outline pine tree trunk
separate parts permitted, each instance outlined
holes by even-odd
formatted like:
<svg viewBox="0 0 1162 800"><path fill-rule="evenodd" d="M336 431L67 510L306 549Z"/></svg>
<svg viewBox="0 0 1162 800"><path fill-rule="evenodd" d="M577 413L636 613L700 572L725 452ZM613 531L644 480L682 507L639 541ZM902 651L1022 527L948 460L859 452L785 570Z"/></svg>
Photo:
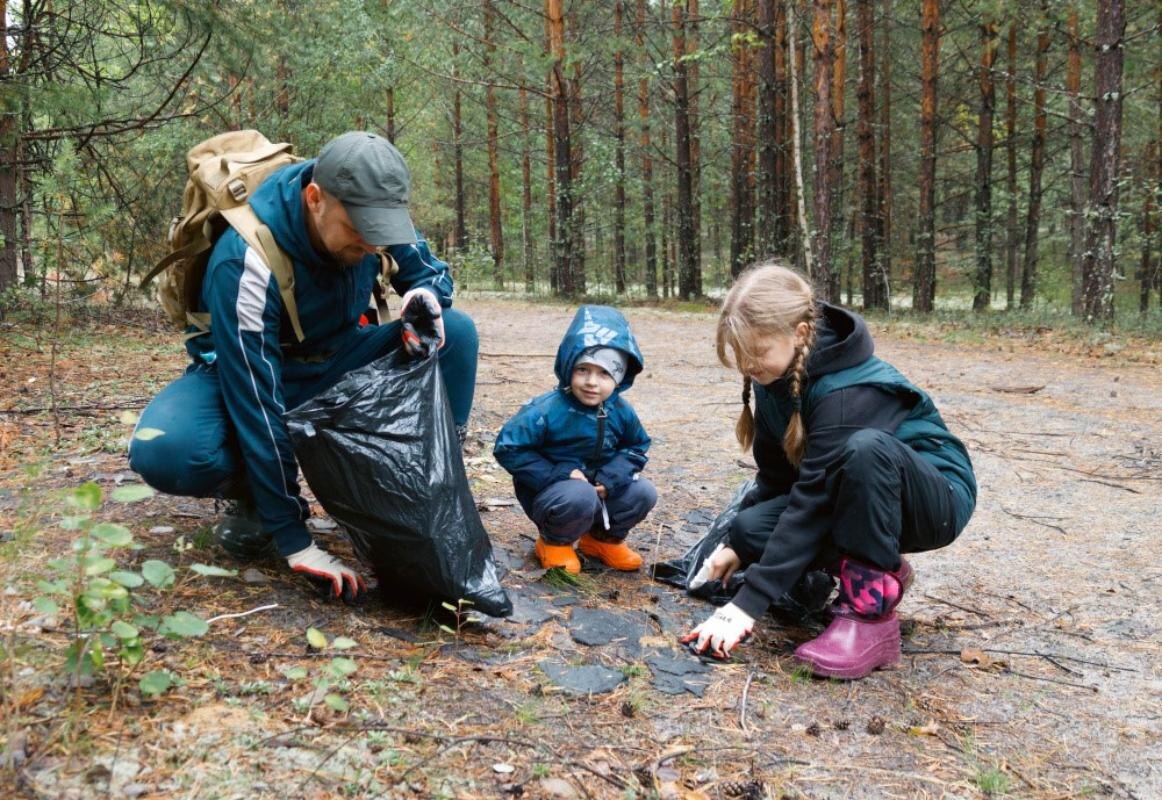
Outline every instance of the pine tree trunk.
<svg viewBox="0 0 1162 800"><path fill-rule="evenodd" d="M700 60L692 57L688 65L687 78L687 95L689 106L691 180L691 227L693 238L695 296L702 296L702 271L701 266L702 244L702 212L701 133L699 103ZM698 48L699 0L686 0L687 5L686 22L686 54L693 57Z"/></svg>
<svg viewBox="0 0 1162 800"><path fill-rule="evenodd" d="M857 125L857 136L859 159L859 185L862 293L864 309L887 309L886 288L877 254L879 227L875 145L873 116L875 103L874 92L875 79L874 68L874 13L871 0L857 0L857 24L859 28L859 53L860 79L857 91L858 118Z"/></svg>
<svg viewBox="0 0 1162 800"><path fill-rule="evenodd" d="M552 258L550 269L550 291L555 295L560 293L561 266L558 257L559 247L557 225L555 136L555 124L553 94L553 73L551 69L547 75L545 98L546 138L546 195L548 240L550 244L550 254ZM552 55L550 21L548 11L548 0L545 0L543 50L547 61Z"/></svg>
<svg viewBox="0 0 1162 800"><path fill-rule="evenodd" d="M753 126L754 66L751 47L737 37L732 50L733 59L730 206L731 229L730 274L736 278L754 256L754 221L753 193L750 177L754 157ZM736 37L744 35L750 28L752 0L734 0L734 16L733 31ZM768 49L764 46L758 53L762 58Z"/></svg>
<svg viewBox="0 0 1162 800"><path fill-rule="evenodd" d="M0 249L0 296L17 282L18 222L17 180L20 132L15 121L21 117L14 103L0 114L0 235L3 239ZM8 43L8 35L0 36L0 80L7 82L11 79ZM0 0L0 19L7 21L5 0ZM5 309L0 305L0 319ZM26 261L25 270L29 266Z"/></svg>
<svg viewBox="0 0 1162 800"><path fill-rule="evenodd" d="M891 299L892 233L893 198L892 193L892 138L891 103L892 97L891 74L891 26L892 0L883 0L881 22L883 37L881 48L880 94L880 144L879 197L879 225L878 234L879 254L884 291L884 309L890 309Z"/></svg>
<svg viewBox="0 0 1162 800"><path fill-rule="evenodd" d="M831 261L831 230L832 172L830 167L831 139L835 124L831 99L834 56L831 33L832 0L813 0L814 12L811 33L813 48L814 80L815 85L813 190L814 225L812 229L814 268L811 274L812 280L824 298L833 303L839 302L839 282Z"/></svg>
<svg viewBox="0 0 1162 800"><path fill-rule="evenodd" d="M1081 83L1081 45L1078 10L1075 6L1070 9L1068 19L1069 49L1067 63L1066 90L1068 102L1070 153L1070 195L1071 199L1069 221L1070 242L1069 253L1071 280L1071 311L1076 316L1082 315L1082 266L1085 232L1084 210L1086 198L1086 168L1084 160L1084 135L1085 125L1080 93Z"/></svg>
<svg viewBox="0 0 1162 800"><path fill-rule="evenodd" d="M778 160L780 139L778 132L782 124L777 66L782 60L778 54L774 27L775 6L780 0L757 0L757 23L763 44L756 54L758 61L757 180L756 195L757 227L754 237L754 255L757 260L765 260L781 250L781 240L778 230L779 195L783 177ZM738 87L748 81L744 71L748 68L753 69L752 60L740 54L736 63ZM743 32L746 27L739 7L747 7L741 2L735 2L736 30ZM732 274L737 275L741 265L736 259L732 248ZM735 119L736 131L742 121ZM739 144L735 136L735 148Z"/></svg>
<svg viewBox="0 0 1162 800"><path fill-rule="evenodd" d="M1018 239L1019 235L1018 220L1017 193L1016 123L1017 119L1016 88L1017 28L1015 20L1010 23L1007 46L1008 66L1006 85L1007 106L1006 111L1006 141L1007 175L1006 187L1009 200L1008 205L1006 228L1006 308L1011 311L1015 306L1016 287L1018 280Z"/></svg>
<svg viewBox="0 0 1162 800"><path fill-rule="evenodd" d="M790 135L791 125L789 105L788 56L788 42L786 6L779 0L764 0L774 7L774 104L774 116L771 135L774 143L773 243L772 252L786 256L795 250L792 239L795 227L792 194L792 164Z"/></svg>
<svg viewBox="0 0 1162 800"><path fill-rule="evenodd" d="M615 99L616 180L614 208L614 269L615 289L618 295L624 295L626 291L626 275L625 212L626 208L624 90L624 57L622 46L623 0L616 0L614 9L616 48L614 59L615 73L614 79Z"/></svg>
<svg viewBox="0 0 1162 800"><path fill-rule="evenodd" d="M1025 238L1025 247L1021 278L1020 308L1031 308L1036 292L1037 274L1039 255L1039 234L1042 198L1042 188L1047 120L1045 87L1050 39L1048 28L1043 27L1038 36L1037 54L1035 61L1034 90L1034 121L1029 172L1029 194ZM1043 12L1040 20L1043 26L1047 26L1047 21Z"/></svg>
<svg viewBox="0 0 1162 800"><path fill-rule="evenodd" d="M642 205L646 294L652 298L658 297L657 261L652 157L650 151L650 88L647 67L649 58L645 43L645 30L647 18L647 0L637 0L635 43L640 57L643 75L639 80L639 118L641 123L640 152L642 179Z"/></svg>
<svg viewBox="0 0 1162 800"><path fill-rule="evenodd" d="M584 156L584 138L583 134L584 116L582 90L582 61L578 59L573 62L573 77L568 83L571 155L571 176L573 216L571 255L572 282L574 294L583 296L587 290L586 243L586 213L584 196L581 191ZM581 28L579 21L581 1L577 1L569 4L567 31L572 40L579 43Z"/></svg>
<svg viewBox="0 0 1162 800"><path fill-rule="evenodd" d="M550 29L554 143L555 177L557 196L557 234L554 259L557 266L559 293L574 297L581 288L576 285L575 256L576 234L573 202L572 163L568 81L564 74L564 20L562 12L562 0L545 0Z"/></svg>
<svg viewBox="0 0 1162 800"><path fill-rule="evenodd" d="M939 62L940 30L940 13L939 0L922 0L921 11L921 95L919 197L916 263L913 290L913 307L916 312L929 313L934 307L936 280L935 251L935 198L937 81Z"/></svg>
<svg viewBox="0 0 1162 800"><path fill-rule="evenodd" d="M801 239L803 271L810 275L814 273L811 235L806 210L802 161L802 139L800 130L799 79L800 67L804 59L800 58L801 52L795 52L797 39L797 17L794 0L786 0L786 11L788 30L788 39L793 49L789 60L790 110L790 137L792 144L792 154L794 169L794 186L798 216L798 227Z"/></svg>
<svg viewBox="0 0 1162 800"><path fill-rule="evenodd" d="M1116 225L1118 198L1117 184L1122 127L1123 75L1125 21L1124 0L1104 0L1099 3L1095 41L1097 51L1095 67L1095 107L1090 176L1090 199L1086 210L1087 230L1083 271L1083 303L1086 320L1090 323L1111 321L1114 316L1114 288Z"/></svg>
<svg viewBox="0 0 1162 800"><path fill-rule="evenodd" d="M456 81L453 99L453 150L455 185L455 245L458 252L463 251L467 246L466 203L463 168L463 134L461 104L461 92ZM453 79L457 77L460 48L458 42L453 41Z"/></svg>
<svg viewBox="0 0 1162 800"><path fill-rule="evenodd" d="M1159 174L1162 170L1159 165L1159 143L1156 139L1146 146L1144 163L1148 165L1142 184L1143 191L1142 212L1142 247L1138 278L1140 284L1139 291L1139 313L1146 314L1149 309L1151 293L1157 283L1158 268L1153 259L1153 253L1157 229L1155 197L1159 183Z"/></svg>
<svg viewBox="0 0 1162 800"><path fill-rule="evenodd" d="M840 297L840 273L847 266L848 284L848 305L851 305L850 272L850 262L847 257L851 253L850 237L843 234L846 220L844 183L845 163L844 155L846 120L846 74L848 38L847 33L847 0L835 0L834 23L832 46L833 61L831 95L831 126L828 157L830 226L829 239L832 267L831 271L835 297Z"/></svg>
<svg viewBox="0 0 1162 800"><path fill-rule="evenodd" d="M394 88L390 87L385 91L385 106L386 120L384 130L385 137L394 143L396 139L395 116Z"/></svg>
<svg viewBox="0 0 1162 800"><path fill-rule="evenodd" d="M522 177L522 255L525 290L529 294L535 291L535 255L532 231L532 178L531 155L531 130L529 113L528 94L526 87L522 85L519 90L519 113L522 132L521 167Z"/></svg>
<svg viewBox="0 0 1162 800"><path fill-rule="evenodd" d="M686 52L686 13L682 4L676 2L670 11L673 31L673 74L675 137L675 159L677 174L677 197L676 201L678 264L678 290L682 299L691 299L701 294L698 282L696 239L694 229L692 148L689 109L688 65L685 59Z"/></svg>
<svg viewBox="0 0 1162 800"><path fill-rule="evenodd" d="M490 236L494 264L493 269L494 287L499 290L504 290L504 249L498 145L498 124L497 107L494 85L490 80L486 88L487 147L489 169L489 202ZM490 77L495 51L495 11L491 0L482 0L483 4L485 49L483 62L485 74Z"/></svg>
<svg viewBox="0 0 1162 800"><path fill-rule="evenodd" d="M980 98L980 109L978 117L976 189L976 275L973 308L977 311L987 310L991 304L993 220L992 212L993 123L995 107L995 86L993 72L997 47L996 43L997 25L986 17L981 24L981 56L979 80Z"/></svg>

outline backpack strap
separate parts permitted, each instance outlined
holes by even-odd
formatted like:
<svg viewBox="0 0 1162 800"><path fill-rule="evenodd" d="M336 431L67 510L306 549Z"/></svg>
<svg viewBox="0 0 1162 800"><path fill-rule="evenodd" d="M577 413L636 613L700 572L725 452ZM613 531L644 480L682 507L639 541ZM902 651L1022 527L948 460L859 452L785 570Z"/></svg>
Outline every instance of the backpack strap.
<svg viewBox="0 0 1162 800"><path fill-rule="evenodd" d="M248 203L229 209L222 209L220 213L239 234L247 244L256 249L262 256L276 279L284 305L298 342L302 342L305 338L297 311L297 305L294 295L294 270L291 261L277 244L268 226L262 223Z"/></svg>
<svg viewBox="0 0 1162 800"><path fill-rule="evenodd" d="M174 263L193 257L209 249L213 243L204 234L199 236L184 246L172 252L157 263L142 279L139 284L139 288L144 288L158 275Z"/></svg>

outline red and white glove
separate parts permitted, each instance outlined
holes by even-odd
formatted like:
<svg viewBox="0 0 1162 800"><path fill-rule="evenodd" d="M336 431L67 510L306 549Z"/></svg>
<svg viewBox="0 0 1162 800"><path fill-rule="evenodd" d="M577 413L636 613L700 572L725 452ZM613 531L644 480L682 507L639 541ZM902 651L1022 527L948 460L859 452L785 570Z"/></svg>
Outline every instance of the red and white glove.
<svg viewBox="0 0 1162 800"><path fill-rule="evenodd" d="M681 639L682 644L688 644L693 652L701 654L709 649L712 656L721 659L728 659L731 650L751 635L755 620L732 603L728 603L716 610L714 614Z"/></svg>
<svg viewBox="0 0 1162 800"><path fill-rule="evenodd" d="M330 599L342 599L346 602L351 602L359 598L366 590L366 584L360 575L341 561L320 548L313 542L308 547L287 557L287 562L292 570L304 574L323 589Z"/></svg>
<svg viewBox="0 0 1162 800"><path fill-rule="evenodd" d="M438 340L438 347L444 347L445 337L441 306L435 294L427 288L417 287L406 292L402 298L400 317L404 328L402 336L405 346L412 355L423 355L423 348L418 331L434 335ZM409 310L409 305L414 303L420 306Z"/></svg>

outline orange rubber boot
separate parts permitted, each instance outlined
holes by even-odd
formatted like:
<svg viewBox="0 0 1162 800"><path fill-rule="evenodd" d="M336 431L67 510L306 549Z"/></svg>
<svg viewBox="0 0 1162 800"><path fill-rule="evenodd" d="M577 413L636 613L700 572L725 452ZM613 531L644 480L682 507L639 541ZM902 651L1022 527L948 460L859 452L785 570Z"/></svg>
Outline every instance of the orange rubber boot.
<svg viewBox="0 0 1162 800"><path fill-rule="evenodd" d="M562 568L567 572L575 575L581 573L581 565L572 546L568 545L556 545L548 543L543 538L538 537L535 544L535 550L541 564L545 569Z"/></svg>
<svg viewBox="0 0 1162 800"><path fill-rule="evenodd" d="M623 571L633 571L638 569L642 566L643 560L641 556L629 548L623 541L615 542L607 542L598 540L586 532L578 542L578 547L584 554L598 559L611 568Z"/></svg>

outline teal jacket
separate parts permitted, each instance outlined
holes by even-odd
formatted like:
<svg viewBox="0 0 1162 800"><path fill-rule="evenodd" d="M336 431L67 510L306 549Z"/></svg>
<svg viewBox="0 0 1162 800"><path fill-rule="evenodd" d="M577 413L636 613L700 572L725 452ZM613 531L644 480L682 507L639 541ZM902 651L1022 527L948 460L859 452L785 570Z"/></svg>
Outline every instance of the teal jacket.
<svg viewBox="0 0 1162 800"><path fill-rule="evenodd" d="M754 617L764 612L769 603L791 589L822 549L830 534L830 502L826 490L826 477L851 435L861 429L878 429L892 434L947 477L957 504L957 530L964 528L975 506L977 486L970 458L962 442L948 429L930 396L903 376L897 369L875 356L873 341L861 316L821 302L815 344L809 358L801 402L808 446L798 469L789 462L781 443L794 409L786 377L754 389L756 434L753 451L758 469L755 501L788 495L788 505L770 536L779 546L768 545L761 560L747 569L745 582L733 601Z"/></svg>

